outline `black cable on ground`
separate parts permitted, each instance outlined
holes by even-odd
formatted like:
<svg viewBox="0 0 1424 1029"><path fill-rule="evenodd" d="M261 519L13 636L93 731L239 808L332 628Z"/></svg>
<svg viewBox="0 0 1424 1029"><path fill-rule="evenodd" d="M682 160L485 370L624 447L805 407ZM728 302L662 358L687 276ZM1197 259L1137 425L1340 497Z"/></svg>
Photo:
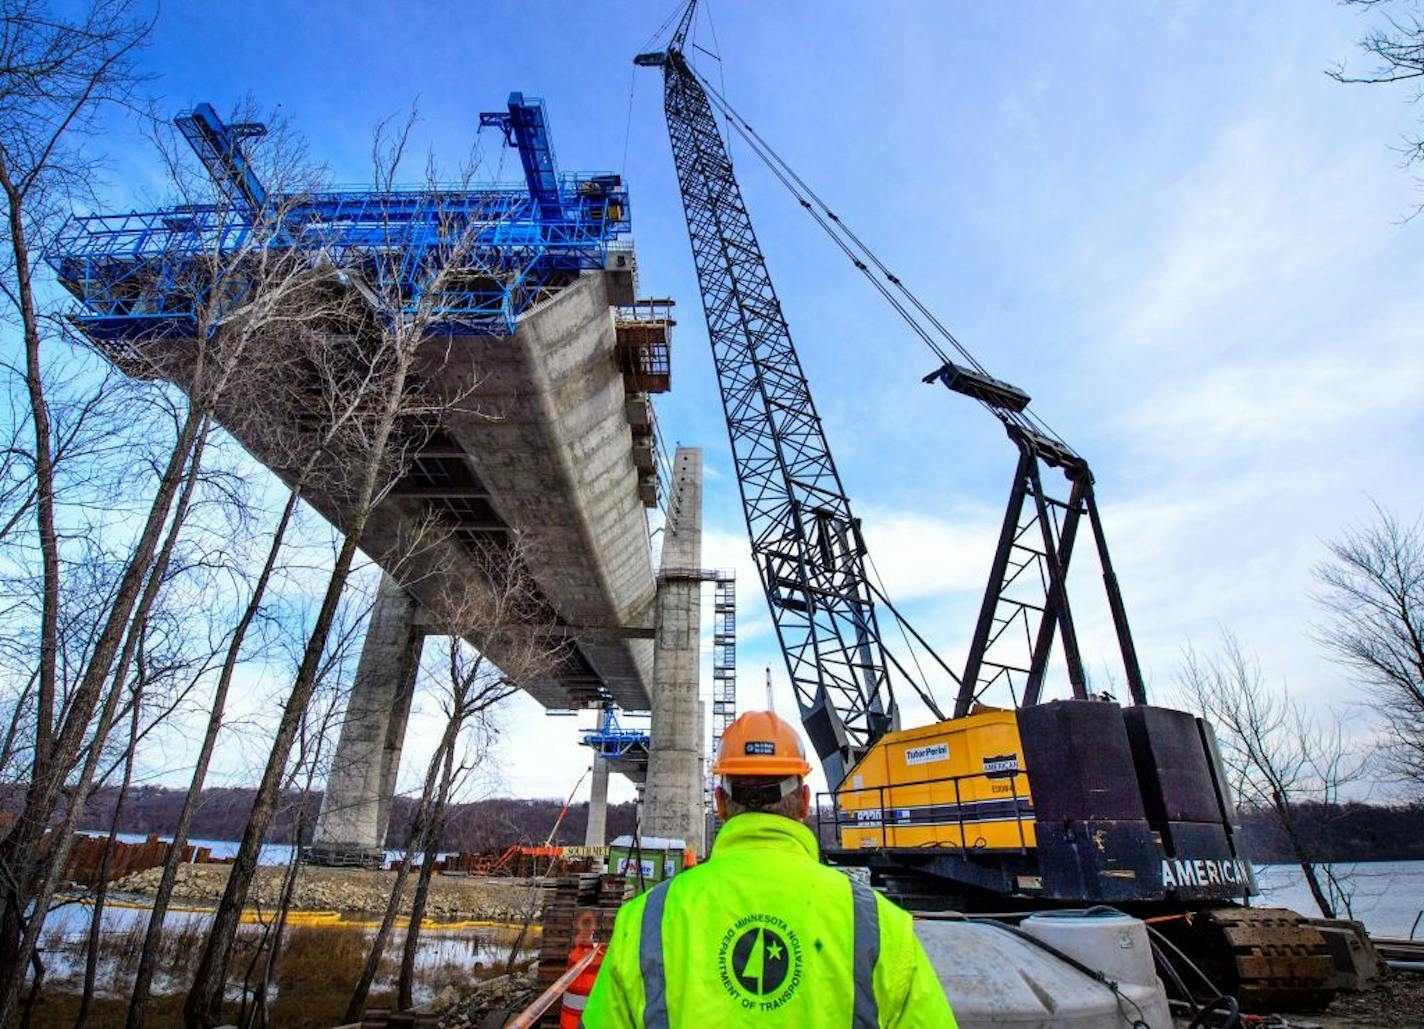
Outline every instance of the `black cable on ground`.
<svg viewBox="0 0 1424 1029"><path fill-rule="evenodd" d="M1232 995L1219 995L1199 1010L1188 1026L1188 1029L1238 1029L1243 1025L1238 1001ZM1225 1014L1226 1020L1218 1024L1209 1022L1208 1018L1219 1011Z"/></svg>
<svg viewBox="0 0 1424 1029"><path fill-rule="evenodd" d="M1149 934L1172 951L1185 965L1199 977L1206 986L1210 994L1214 997L1225 995L1225 991L1221 989L1178 947L1164 934L1153 927L1150 923L1146 923Z"/></svg>
<svg viewBox="0 0 1424 1029"><path fill-rule="evenodd" d="M1171 963L1169 959L1157 944L1149 938L1149 945L1160 968L1166 972L1169 978L1193 1013L1199 1012L1201 1008L1175 968Z"/></svg>

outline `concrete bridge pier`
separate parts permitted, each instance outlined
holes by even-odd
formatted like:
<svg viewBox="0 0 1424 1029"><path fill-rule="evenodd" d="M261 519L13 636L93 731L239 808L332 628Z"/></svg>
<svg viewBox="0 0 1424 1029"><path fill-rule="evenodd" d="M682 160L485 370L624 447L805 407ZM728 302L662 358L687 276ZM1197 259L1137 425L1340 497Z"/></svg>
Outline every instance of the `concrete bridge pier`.
<svg viewBox="0 0 1424 1029"><path fill-rule="evenodd" d="M418 603L391 577L383 573L368 627L308 858L314 864L375 865L384 864L386 835L424 635L417 623Z"/></svg>
<svg viewBox="0 0 1424 1029"><path fill-rule="evenodd" d="M585 841L585 846L594 847L604 847L607 843L606 819L607 815L607 798L610 769L607 760L601 756L595 755L593 760L589 807Z"/></svg>
<svg viewBox="0 0 1424 1029"><path fill-rule="evenodd" d="M702 450L681 447L676 450L669 493L669 515L665 526L657 597L649 756L643 829L645 835L684 839L699 855L704 853L704 755L701 704L699 695L702 489Z"/></svg>

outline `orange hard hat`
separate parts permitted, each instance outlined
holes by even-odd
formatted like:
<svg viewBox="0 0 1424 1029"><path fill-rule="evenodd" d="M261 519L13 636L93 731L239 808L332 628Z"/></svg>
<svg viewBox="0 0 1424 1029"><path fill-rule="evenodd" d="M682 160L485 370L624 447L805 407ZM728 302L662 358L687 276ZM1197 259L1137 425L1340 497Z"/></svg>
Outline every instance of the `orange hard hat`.
<svg viewBox="0 0 1424 1029"><path fill-rule="evenodd" d="M770 711L755 711L742 714L731 723L723 733L719 752L712 770L715 775L737 777L804 777L811 770L800 735L792 724Z"/></svg>

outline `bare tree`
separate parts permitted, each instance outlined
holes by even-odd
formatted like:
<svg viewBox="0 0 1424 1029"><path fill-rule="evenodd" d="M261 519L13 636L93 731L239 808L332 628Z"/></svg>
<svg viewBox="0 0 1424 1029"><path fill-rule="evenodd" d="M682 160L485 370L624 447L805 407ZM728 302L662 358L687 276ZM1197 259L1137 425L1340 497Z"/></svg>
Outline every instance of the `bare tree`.
<svg viewBox="0 0 1424 1029"><path fill-rule="evenodd" d="M1376 504L1374 520L1346 531L1328 545L1330 558L1314 569L1319 587L1316 598L1330 617L1316 634L1333 658L1356 675L1380 718L1384 738L1381 749L1386 765L1415 796L1424 796L1424 519L1405 524L1393 513Z"/></svg>
<svg viewBox="0 0 1424 1029"><path fill-rule="evenodd" d="M485 553L486 581L465 583L458 596L447 600L439 621L447 640L447 659L439 693L445 723L431 762L431 770L438 768L432 795L417 819L418 832L413 832L412 846L422 854L402 951L397 987L397 1007L412 1007L415 967L424 915L451 799L484 759L495 728L491 720L500 706L519 688L518 684L548 675L567 654L570 642L558 633L529 575L523 546L518 540L510 548ZM497 667L481 649L472 649L466 640L480 641L482 646L498 645L501 661Z"/></svg>
<svg viewBox="0 0 1424 1029"><path fill-rule="evenodd" d="M269 1026L271 1015L271 998L285 937L287 919L294 899L301 866L302 845L309 827L307 820L316 779L327 770L324 759L331 749L342 703L348 692L358 626L363 625L371 605L363 603L347 603L339 615L329 643L327 657L317 674L318 686L305 712L297 735L296 754L282 793L293 797L296 808L291 852L283 876L276 910L264 928L262 938L255 950L248 980L261 958L261 969L255 989L251 990L252 1006L247 1008L248 988L244 982L244 1009L237 1022L244 1029ZM299 661L301 648L291 655Z"/></svg>
<svg viewBox="0 0 1424 1029"><path fill-rule="evenodd" d="M321 491L343 509L342 539L296 675L283 709L223 898L204 945L183 1013L188 1027L215 1025L219 1020L234 936L279 795L281 780L306 707L315 689L317 672L335 614L371 517L403 474L410 457L437 424L441 412L464 398L436 397L414 374L423 344L439 334L448 294L467 275L490 272L478 263L475 247L482 226L466 218L438 218L435 229L439 244L411 277L402 205L395 186L415 120L414 113L399 127L381 126L375 134L372 151L375 188L388 202L373 202L378 238L370 248L348 248L341 256L340 276L366 300L367 311L323 338L329 346L304 354L315 379L318 420L339 409L353 412L324 457ZM410 551L425 545L418 530L398 547ZM387 572L403 559L398 553L382 556ZM428 186L435 192L439 178L431 167L427 172Z"/></svg>
<svg viewBox="0 0 1424 1029"><path fill-rule="evenodd" d="M141 569L125 580L119 601L124 614L95 641L95 676L85 678L72 700L71 718L59 719L57 689L61 560L56 508L55 435L44 375L45 312L36 292L34 256L48 243L69 197L83 189L87 169L76 142L105 103L128 101L138 84L132 57L150 30L126 0L102 0L72 19L31 0L4 0L0 5L0 186L5 200L5 255L0 260L0 288L11 319L19 324L23 341L23 379L31 432L30 449L34 519L41 557L43 598L34 701L32 779L20 818L0 846L0 1023L11 1018L28 955L22 942L36 873L37 846L59 796L64 776L54 770L69 767L80 748L140 583ZM157 526L141 535L142 566L147 566L157 535Z"/></svg>
<svg viewBox="0 0 1424 1029"><path fill-rule="evenodd" d="M273 531L267 554L238 621L231 634L210 704L207 721L189 785L155 894L125 1022L132 1029L145 1025L153 977L156 972L164 925L184 851L223 723L228 695L247 634L260 609L299 501L299 492L294 489L289 494Z"/></svg>
<svg viewBox="0 0 1424 1029"><path fill-rule="evenodd" d="M308 257L276 242L285 239L285 213L312 181L299 146L288 133L275 132L262 142L262 164L284 190L260 211L249 210L205 176L180 167L172 141L159 151L169 158L172 184L196 218L212 221L198 236L222 241L208 250L185 257L180 247L187 230L169 225L174 238L161 258L163 275L139 287L162 292L170 308L175 298L188 298L187 329L146 338L119 351L103 351L131 371L182 384L184 400L176 406L171 449L158 460L140 531L118 566L112 590L94 620L95 632L65 680L74 684L61 693L54 689L61 659L59 617L65 609L64 547L55 547L57 577L47 573L43 593L32 775L21 819L0 847L0 900L0 968L13 973L8 993L0 994L0 1017L12 1002L17 977L37 939L56 877L115 714L121 704L134 646L147 614L167 580L166 570L200 477L212 416L240 401L242 382L261 377L262 345L278 334L301 332L351 299L329 268L313 267ZM37 866L39 840L50 826L69 776L81 768L64 820L54 828L48 863ZM51 514L60 501L52 461L36 460L37 482L49 481L48 504ZM38 532L43 545L46 491L38 486ZM215 231L228 224L242 224L243 233ZM56 644L48 649L43 641L52 634Z"/></svg>
<svg viewBox="0 0 1424 1029"><path fill-rule="evenodd" d="M1343 62L1326 73L1339 82L1349 84L1409 84L1409 102L1416 102L1424 96L1424 16L1424 7L1416 0L1340 0L1346 5L1365 9L1388 8L1381 25L1370 29L1358 44L1359 48L1373 63L1373 68L1361 74L1350 73ZM1398 149L1406 169L1424 164L1424 135L1414 133L1404 137ZM1415 207L1411 217L1424 210L1424 203Z"/></svg>
<svg viewBox="0 0 1424 1029"><path fill-rule="evenodd" d="M1238 790L1242 805L1270 811L1285 837L1315 901L1323 916L1332 918L1349 906L1348 888L1306 833L1299 809L1305 802L1337 807L1342 790L1361 779L1365 763L1349 747L1338 720L1318 718L1310 713L1282 687L1274 688L1265 683L1259 667L1231 634L1224 632L1220 652L1206 656L1188 647L1179 676L1180 684L1199 712L1216 727L1224 763Z"/></svg>
<svg viewBox="0 0 1424 1029"><path fill-rule="evenodd" d="M113 680L105 693L78 767L55 769L65 782L64 817L52 831L49 852L36 869L37 877L32 899L33 908L21 939L21 956L26 961L38 943L53 894L60 884L74 834L96 780L106 751L109 732L121 712L126 697L137 710L141 694L130 683L143 677L144 669L134 664L143 654L144 641L154 609L167 578L170 564L200 481L199 469L208 426L205 419L198 433L172 517L130 621L114 669ZM102 903L96 905L95 934L102 911ZM81 1008L81 1019L88 1014L87 1008Z"/></svg>

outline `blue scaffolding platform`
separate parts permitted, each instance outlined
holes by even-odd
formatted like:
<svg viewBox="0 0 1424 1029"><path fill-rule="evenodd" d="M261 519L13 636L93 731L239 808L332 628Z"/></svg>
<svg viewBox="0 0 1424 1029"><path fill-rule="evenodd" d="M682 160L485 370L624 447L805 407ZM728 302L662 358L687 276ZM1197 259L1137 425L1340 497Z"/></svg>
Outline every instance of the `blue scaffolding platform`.
<svg viewBox="0 0 1424 1029"><path fill-rule="evenodd" d="M519 148L527 182L465 189L334 190L308 195L268 195L243 151L242 140L262 135L260 124L225 125L206 103L174 119L229 202L176 206L154 211L72 216L44 257L80 305L74 320L95 340L136 340L193 334L198 321L193 283L204 276L199 258L216 253L239 254L255 246L292 248L366 278L382 296L399 298L389 317L416 310L432 268L448 257L457 238L461 272L435 301L439 332L504 335L512 333L520 315L582 271L609 267L609 254L631 230L627 192L616 174L559 174L554 161L542 101L512 93L508 113L482 115L481 124L503 127L507 144Z"/></svg>
<svg viewBox="0 0 1424 1029"><path fill-rule="evenodd" d="M645 762L651 735L646 730L621 728L612 705L603 708L599 725L595 728L582 731L582 744L593 748L596 754L611 762L623 759L641 760Z"/></svg>

